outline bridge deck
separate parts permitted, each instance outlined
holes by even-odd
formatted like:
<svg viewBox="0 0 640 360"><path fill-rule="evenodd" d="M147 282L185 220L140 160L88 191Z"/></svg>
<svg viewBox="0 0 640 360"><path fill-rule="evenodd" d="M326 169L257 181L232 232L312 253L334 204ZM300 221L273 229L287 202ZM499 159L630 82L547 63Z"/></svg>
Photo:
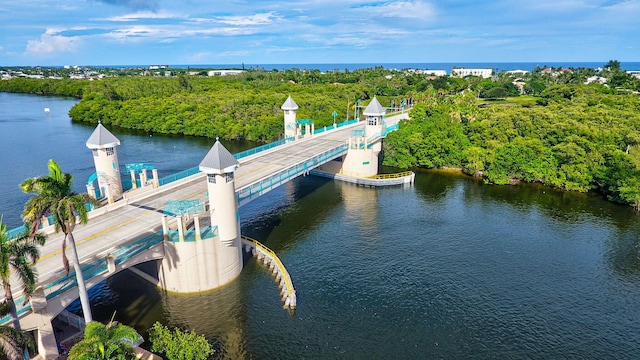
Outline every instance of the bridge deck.
<svg viewBox="0 0 640 360"><path fill-rule="evenodd" d="M206 181L203 172L188 177L117 202L92 211L88 225L78 225L74 231L80 262L84 265L105 257L114 250L132 243L161 229L162 211L169 200L199 199L206 202ZM359 123L318 134L310 138L301 139L240 159L240 165L235 174L236 189L240 199L244 192L262 181L312 159L320 154L328 153L335 158L345 145L353 129L363 128L364 123ZM49 234L47 244L41 248L41 258L36 265L39 277L39 284L46 284L65 276L60 251L63 234ZM397 123L399 116L387 118L388 125ZM14 298L19 298L19 289L14 285ZM249 196L243 204L255 197ZM314 167L322 164L315 162ZM257 196L271 189L260 192ZM292 176L281 182L288 181Z"/></svg>

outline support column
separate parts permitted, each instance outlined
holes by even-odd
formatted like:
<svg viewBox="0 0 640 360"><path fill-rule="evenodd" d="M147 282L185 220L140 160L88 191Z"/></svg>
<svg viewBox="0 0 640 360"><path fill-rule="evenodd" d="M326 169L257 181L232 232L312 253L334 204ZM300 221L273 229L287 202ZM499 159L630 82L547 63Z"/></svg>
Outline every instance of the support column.
<svg viewBox="0 0 640 360"><path fill-rule="evenodd" d="M96 197L95 188L93 184L87 184L86 189L87 187L87 192L92 198L96 199Z"/></svg>
<svg viewBox="0 0 640 360"><path fill-rule="evenodd" d="M142 169L140 173L140 177L141 187L147 186L146 185L148 179L147 176L147 171L146 169Z"/></svg>
<svg viewBox="0 0 640 360"><path fill-rule="evenodd" d="M196 241L198 241L202 240L201 237L200 226L199 221L199 217L196 213L194 216L194 220L195 236Z"/></svg>
<svg viewBox="0 0 640 360"><path fill-rule="evenodd" d="M42 325L37 329L36 333L37 350L39 355L46 360L53 360L57 359L59 355L53 326L52 325L50 317L46 315L40 315L42 321Z"/></svg>
<svg viewBox="0 0 640 360"><path fill-rule="evenodd" d="M154 188L155 188L159 187L159 183L158 170L156 169L152 169L153 183Z"/></svg>
<svg viewBox="0 0 640 360"><path fill-rule="evenodd" d="M176 218L177 222L179 241L180 242L184 242L184 235L183 220L181 216L180 216Z"/></svg>
<svg viewBox="0 0 640 360"><path fill-rule="evenodd" d="M162 223L162 227L163 231L164 241L168 241L168 222L167 215L163 215L162 220L161 218Z"/></svg>
<svg viewBox="0 0 640 360"><path fill-rule="evenodd" d="M132 183L132 189L136 189L137 187L137 183L135 174L135 170L131 169L133 170L130 170L130 174Z"/></svg>
<svg viewBox="0 0 640 360"><path fill-rule="evenodd" d="M38 286L35 290L29 300L33 312L39 319L35 337L37 349L39 356L46 360L52 360L57 359L59 355L55 335L50 316L47 312L47 301L42 287Z"/></svg>
<svg viewBox="0 0 640 360"><path fill-rule="evenodd" d="M105 194L108 200L109 205L114 203L114 200L111 189L109 185L110 184L106 184L104 188L106 194Z"/></svg>

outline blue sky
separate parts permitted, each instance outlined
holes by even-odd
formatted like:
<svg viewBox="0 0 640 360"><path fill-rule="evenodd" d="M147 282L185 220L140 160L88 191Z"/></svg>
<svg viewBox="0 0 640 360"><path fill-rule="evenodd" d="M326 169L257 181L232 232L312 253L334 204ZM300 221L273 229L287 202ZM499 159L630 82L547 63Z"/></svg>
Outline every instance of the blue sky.
<svg viewBox="0 0 640 360"><path fill-rule="evenodd" d="M468 0L420 1L298 0L289 1L195 0L24 0L18 1L0 0L0 65L58 65L241 64L460 62L541 62L606 61L616 59L622 62L640 61L640 0L498 0L486 1Z"/></svg>

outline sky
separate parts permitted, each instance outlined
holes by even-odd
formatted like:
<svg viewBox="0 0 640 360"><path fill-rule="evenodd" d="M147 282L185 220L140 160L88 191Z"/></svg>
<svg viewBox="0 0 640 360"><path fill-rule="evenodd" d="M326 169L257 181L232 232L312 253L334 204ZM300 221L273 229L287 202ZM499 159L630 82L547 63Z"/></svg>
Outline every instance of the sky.
<svg viewBox="0 0 640 360"><path fill-rule="evenodd" d="M272 64L486 62L604 62L613 59L623 62L640 62L640 0L437 0L391 1L319 0L266 1L262 0L26 0L18 1L0 0L0 66L125 65Z"/></svg>

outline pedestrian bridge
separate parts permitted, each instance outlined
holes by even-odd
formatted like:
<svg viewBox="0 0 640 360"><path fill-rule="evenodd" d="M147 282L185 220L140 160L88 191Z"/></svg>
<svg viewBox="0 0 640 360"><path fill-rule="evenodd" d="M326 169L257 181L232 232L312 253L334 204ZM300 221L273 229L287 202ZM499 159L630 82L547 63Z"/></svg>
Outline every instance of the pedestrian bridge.
<svg viewBox="0 0 640 360"><path fill-rule="evenodd" d="M160 179L158 187L149 187L136 190L134 196L126 192L121 200L89 212L89 224L75 227L74 234L87 288L93 287L113 274L141 263L164 258L162 219L165 214L167 203L176 200L195 200L207 203L207 185L206 176L197 167ZM238 207L243 205L296 177L308 174L313 169L347 153L349 140L354 130L358 131L364 128L365 123L352 120L314 131L313 135L292 141L280 141L255 148L234 155L240 164L235 173L235 184ZM74 272L64 274L60 250L63 234L54 234L52 226L42 230L50 235L47 243L41 250L42 255L36 266L39 276L39 288L28 302L24 303L24 297L19 295L19 289L13 289L18 293L15 300L23 331L41 328L43 311L52 319L79 296ZM376 135L377 140L396 128L401 115L387 117L382 132ZM216 227L205 226L201 231L216 233ZM187 231L182 241L189 241L194 232ZM0 323L7 323L10 318L4 317ZM175 241L170 235L168 241Z"/></svg>

